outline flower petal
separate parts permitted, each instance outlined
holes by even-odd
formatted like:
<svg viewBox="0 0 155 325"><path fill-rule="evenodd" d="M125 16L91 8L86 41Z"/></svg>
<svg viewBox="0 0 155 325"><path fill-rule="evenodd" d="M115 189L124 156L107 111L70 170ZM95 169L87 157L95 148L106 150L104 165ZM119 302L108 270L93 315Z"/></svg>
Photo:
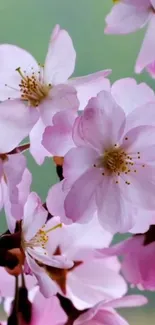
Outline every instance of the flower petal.
<svg viewBox="0 0 155 325"><path fill-rule="evenodd" d="M144 156L145 152L145 150L154 146L155 144L155 126L151 126L141 125L143 126L138 126L134 128L129 130L123 137L122 144L123 149L125 149L128 154L132 156L132 154L135 154L133 160L133 162L138 161L138 155L139 157L140 155L139 163L145 159L145 161L149 161L148 157L146 157ZM137 152L140 152L139 156L137 153ZM136 157L136 153L137 155L137 160ZM144 155L143 153L144 151Z"/></svg>
<svg viewBox="0 0 155 325"><path fill-rule="evenodd" d="M125 132L127 132L132 129L141 125L151 125L155 126L155 102L153 101L152 101L140 107L138 107L135 109L127 116L125 128Z"/></svg>
<svg viewBox="0 0 155 325"><path fill-rule="evenodd" d="M125 115L123 111L117 104L110 93L105 91L101 91L96 97L91 99L88 104L83 113L83 114L75 124L75 131L73 128L73 137L75 144L78 139L77 145L78 145L80 137L89 145L97 150L103 155L103 149L115 144L118 141L123 130L124 129ZM81 124L81 126L77 126L77 123ZM111 130L111 132L108 131Z"/></svg>
<svg viewBox="0 0 155 325"><path fill-rule="evenodd" d="M111 70L102 70L104 71L99 71L86 76L74 78L69 80L68 83L73 86L74 86L77 91L77 94L80 104L79 110L83 110L87 104L90 99L91 98L96 96L99 92L103 90L108 91L110 90L110 81L107 79L106 78L111 72Z"/></svg>
<svg viewBox="0 0 155 325"><path fill-rule="evenodd" d="M113 96L118 104L122 107L126 114L130 113L136 108L144 105L148 103L154 101L155 103L155 95L153 91L147 84L143 83L137 84L136 80L132 78L125 78L117 81L112 85L112 87L111 91ZM139 119L143 113L139 115Z"/></svg>
<svg viewBox="0 0 155 325"><path fill-rule="evenodd" d="M76 221L81 219L86 221L88 217L90 220L93 215L94 209L95 208L94 203L94 196L97 185L102 181L102 175L100 171L96 168L94 167L95 168L90 168L79 178L77 180L73 185L67 196L65 200L65 206L66 216L71 219L71 220Z"/></svg>
<svg viewBox="0 0 155 325"><path fill-rule="evenodd" d="M20 74L15 70L20 67L22 72L26 71L26 75L32 75L32 72L38 72L39 69L38 64L32 55L25 50L14 45L5 44L1 44L0 47L0 72L1 70L0 79L0 101L7 100L5 99L12 98L20 98L20 92L19 85L21 81L21 77Z"/></svg>
<svg viewBox="0 0 155 325"><path fill-rule="evenodd" d="M15 229L15 225L17 220L21 220L23 217L23 208L28 196L30 191L30 187L32 182L32 176L28 169L25 169L23 173L22 178L20 182L17 186L18 200L14 202L11 202L10 199L9 190L8 186L4 181L2 185L3 186L4 200L4 206L7 222L9 230L13 233Z"/></svg>
<svg viewBox="0 0 155 325"><path fill-rule="evenodd" d="M142 6L141 8L133 5L129 5L122 3L117 3L112 9L110 13L106 18L106 23L107 25L105 29L105 33L108 34L127 34L135 31L138 29L142 28L148 21L150 17L150 12L146 8Z"/></svg>
<svg viewBox="0 0 155 325"><path fill-rule="evenodd" d="M33 193L30 193L26 203L24 207L24 216L23 220L22 229L24 235L24 239L27 241L31 240L42 227L45 223L47 218L48 211L43 208L42 203L39 197L36 193L32 192Z"/></svg>
<svg viewBox="0 0 155 325"><path fill-rule="evenodd" d="M105 229L109 231L114 234L118 232L122 232L122 233L126 232L133 227L134 223L134 218L133 211L131 207L122 196L119 187L116 183L114 179L109 180L109 177L103 176L104 177L103 181L98 187L96 193L96 199L98 210L98 215L99 221L103 227Z"/></svg>
<svg viewBox="0 0 155 325"><path fill-rule="evenodd" d="M13 101L8 100L0 104L0 128L1 132L0 143L0 152L2 153L6 153L12 150L19 145L19 144L23 139L29 135L29 133L34 125L37 121L39 116L37 110L35 110L27 106L19 100L11 100Z"/></svg>
<svg viewBox="0 0 155 325"><path fill-rule="evenodd" d="M104 259L92 259L85 262L80 265L71 272L68 273L68 296L72 301L76 308L81 310L92 307L97 303L105 299L111 299L116 297L120 297L127 292L127 286L122 276L121 276L115 271L110 268L104 263Z"/></svg>
<svg viewBox="0 0 155 325"><path fill-rule="evenodd" d="M26 253L26 258L30 268L34 274L38 281L39 287L42 294L47 298L48 298L54 295L58 292L58 288L54 281L46 274L45 270L41 267L27 254Z"/></svg>
<svg viewBox="0 0 155 325"><path fill-rule="evenodd" d="M55 85L66 82L67 80L73 72L74 70L76 57L76 53L70 36L69 35L66 30L60 29L60 25L56 25L51 36L51 38L45 62L44 75L44 79L46 83L51 83L49 84Z"/></svg>
<svg viewBox="0 0 155 325"><path fill-rule="evenodd" d="M42 143L45 148L53 155L56 156L64 156L69 150L70 149L75 146L72 137L72 127L74 123L76 116L77 115L73 112L68 110L62 112L58 112L53 118L53 126L46 127L45 131L43 135Z"/></svg>
<svg viewBox="0 0 155 325"><path fill-rule="evenodd" d="M56 268L65 269L71 268L74 264L73 261L69 260L66 256L60 255L56 255L48 256L46 251L43 249L44 250L40 250L28 248L27 251L31 257L45 265L48 265Z"/></svg>
<svg viewBox="0 0 155 325"><path fill-rule="evenodd" d="M40 117L38 121L36 124L35 124L31 131L29 135L30 139L30 152L34 159L35 159L36 163L40 165L44 163L45 157L50 157L51 155L45 148L42 144L42 139L45 128L45 126L42 121Z"/></svg>
<svg viewBox="0 0 155 325"><path fill-rule="evenodd" d="M6 179L6 182L8 190L8 195L10 203L11 214L16 216L17 218L22 217L22 213L21 208L17 205L19 205L19 191L18 186L19 184L22 180L23 175L26 168L26 159L24 155L20 154L11 154L13 155L8 155L8 160L5 161L3 165L4 174ZM19 207L19 211L18 213L18 209L15 208L18 206Z"/></svg>
<svg viewBox="0 0 155 325"><path fill-rule="evenodd" d="M79 106L79 102L77 98L77 93L75 89L71 86L67 85L59 85L52 88L49 99L45 100L40 106L39 104L39 109L41 117L45 125L52 125L52 121L53 117L57 112L65 110L77 111L77 110Z"/></svg>
<svg viewBox="0 0 155 325"><path fill-rule="evenodd" d="M120 178L119 184L120 190L125 199L129 202L138 207L140 206L142 209L153 210L155 209L155 205L154 196L153 194L155 190L155 172L154 167L153 167L146 165L145 168L141 168L143 167L136 165L137 172L135 173L132 172L127 174L125 180ZM126 178L130 184L128 186L125 182Z"/></svg>
<svg viewBox="0 0 155 325"><path fill-rule="evenodd" d="M108 307L116 308L120 308L125 307L125 308L130 307L135 307L142 306L146 304L147 304L148 300L145 296L141 295L130 295L120 298L116 299L106 303L103 303L103 308Z"/></svg>
<svg viewBox="0 0 155 325"><path fill-rule="evenodd" d="M55 216L60 216L62 222L66 223L70 223L70 219L67 219L66 216L64 208L64 201L67 194L67 192L63 191L62 187L64 181L62 181L52 186L49 190L48 195L46 201L47 207L50 213Z"/></svg>
<svg viewBox="0 0 155 325"><path fill-rule="evenodd" d="M67 180L71 184L76 180L90 168L94 165L98 156L97 152L93 149L88 147L76 147L78 148L73 148L69 150L69 152L65 155L64 159L63 168L63 176L66 178L65 183Z"/></svg>
<svg viewBox="0 0 155 325"><path fill-rule="evenodd" d="M150 21L141 49L136 62L135 71L137 73L141 73L142 70L149 64L154 62L155 60L155 41L154 37L155 23L155 15L153 14Z"/></svg>

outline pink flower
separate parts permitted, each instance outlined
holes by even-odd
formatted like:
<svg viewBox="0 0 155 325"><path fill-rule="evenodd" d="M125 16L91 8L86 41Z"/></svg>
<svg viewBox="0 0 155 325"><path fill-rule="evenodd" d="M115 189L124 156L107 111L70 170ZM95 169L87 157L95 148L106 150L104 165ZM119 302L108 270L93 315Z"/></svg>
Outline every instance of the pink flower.
<svg viewBox="0 0 155 325"><path fill-rule="evenodd" d="M136 222L133 211L134 207L140 207L147 210L153 210L155 207L154 194L155 184L154 155L155 139L154 141L155 130L154 126L149 126L141 125L132 128L132 119L130 120L130 113L126 118L123 110L118 106L109 93L103 91L99 93L97 97L90 100L83 114L75 121L73 132L73 138L77 147L70 150L64 158L63 170L65 179L62 188L64 199L64 204L66 216L74 221L80 220L85 222L90 219L96 209L101 224L107 229L113 232L119 231L124 232L132 228ZM154 105L148 108L154 110Z"/></svg>
<svg viewBox="0 0 155 325"><path fill-rule="evenodd" d="M129 325L128 322L115 311L114 308L133 307L141 306L147 303L147 299L143 296L139 295L129 295L131 296L126 296L119 299L112 300L108 302L101 302L94 307L84 313L78 317L74 323L74 325L92 325L90 324L97 325L105 324L110 325Z"/></svg>
<svg viewBox="0 0 155 325"><path fill-rule="evenodd" d="M154 238L155 230L154 224L145 234L140 234L128 239L105 250L101 251L108 256L114 255L118 255L123 256L123 260L121 264L121 271L128 282L133 285L138 287L140 289L146 290L150 290L155 291L155 260L154 262L155 246Z"/></svg>
<svg viewBox="0 0 155 325"><path fill-rule="evenodd" d="M66 269L57 269L48 266L47 269L50 276L50 280L53 285L53 293L57 292L71 300L76 308L80 310L91 307L103 299L108 299L120 297L126 292L127 288L124 279L119 275L120 265L117 259L109 258L102 259L98 258L98 252L96 252L96 248L107 247L112 238L111 234L105 232L96 220L86 225L74 224L66 226L64 225L60 228L55 229L53 232L49 233L49 240L47 246L48 253L51 257L56 254L62 256L66 256L67 259L73 261L73 267ZM50 227L50 220L48 223L48 227Z"/></svg>
<svg viewBox="0 0 155 325"><path fill-rule="evenodd" d="M38 281L40 288L41 292L47 297L53 294L53 287L49 276L46 272L44 266L50 266L57 269L62 268L69 268L73 266L73 262L67 259L64 255L58 257L57 254L49 256L46 246L48 245L49 237L49 233L54 231L57 227L61 227L60 219L56 218L52 219L50 225L50 230L46 223L48 211L44 209L40 200L36 193L31 192L24 207L24 214L22 220L19 225L20 229L19 231L21 239L21 251L24 260L26 257L26 269L28 268L27 265L28 264L30 271L34 274ZM13 229L16 220L10 219L10 223L12 223L12 227Z"/></svg>
<svg viewBox="0 0 155 325"><path fill-rule="evenodd" d="M152 65L155 61L155 43L154 39L155 19L155 0L119 0L114 6L110 13L106 18L106 23L107 25L105 29L105 34L126 34L134 32L139 29L143 28L147 23L148 25L146 34L139 54L137 60L135 68L136 73L140 73L143 69L148 67L149 73L152 69Z"/></svg>
<svg viewBox="0 0 155 325"><path fill-rule="evenodd" d="M49 152L41 145L42 135L46 125L52 125L52 118L56 113L67 109L75 112L78 108L83 109L92 95L96 95L100 90L104 89L108 90L110 86L109 82L105 77L112 71L108 70L102 71L80 78L69 80L68 79L74 71L76 55L71 38L67 32L56 25L52 33L47 54L46 57L44 67L37 63L37 62L33 56L25 50L13 45L4 44L0 45L0 69L1 73L0 80L0 100L3 101L9 98L12 99L20 99L17 103L19 102L21 107L23 105L22 112L25 108L25 102L28 103L29 109L30 120L32 119L31 114L35 112L39 120L30 134L30 138L31 142L30 151L38 163L41 164L46 156L49 156ZM7 101L7 105L8 109L12 105L12 101ZM24 127L27 127L27 121L23 120ZM16 116L20 114L17 106ZM33 125L38 121L36 120Z"/></svg>

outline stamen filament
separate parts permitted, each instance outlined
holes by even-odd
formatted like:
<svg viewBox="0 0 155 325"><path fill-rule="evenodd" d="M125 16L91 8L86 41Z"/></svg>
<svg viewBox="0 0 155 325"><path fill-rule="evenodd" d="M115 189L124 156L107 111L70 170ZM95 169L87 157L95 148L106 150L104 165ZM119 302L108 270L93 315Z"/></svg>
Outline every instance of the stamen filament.
<svg viewBox="0 0 155 325"><path fill-rule="evenodd" d="M62 228L62 223L60 223L55 226L51 228L44 232L47 233L48 233L58 228Z"/></svg>

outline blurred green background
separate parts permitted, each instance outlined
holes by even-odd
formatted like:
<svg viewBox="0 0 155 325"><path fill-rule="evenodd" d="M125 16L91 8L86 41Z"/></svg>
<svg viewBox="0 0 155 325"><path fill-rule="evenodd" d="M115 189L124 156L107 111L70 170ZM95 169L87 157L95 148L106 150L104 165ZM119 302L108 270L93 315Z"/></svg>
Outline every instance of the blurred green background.
<svg viewBox="0 0 155 325"><path fill-rule="evenodd" d="M27 49L38 59L38 61L43 63L46 53L50 34L55 24L60 24L63 28L67 29L72 38L77 54L77 62L74 75L77 76L83 75L107 68L112 68L113 72L110 78L112 82L123 77L134 77L139 81L145 81L155 89L155 82L145 73L138 76L134 75L134 65L140 46L143 37L144 31L141 31L134 34L123 36L104 36L104 18L112 6L112 0L23 0L0 0L0 43L11 43ZM57 179L54 167L49 158L42 167L38 167L32 158L28 154L28 165L33 174L33 184L32 189L38 192L44 201L48 189L52 183L55 183ZM132 325L155 324L154 308L155 304L155 294L147 293L150 300L149 306L143 308L133 309L123 312ZM6 227L4 216L1 216L1 224L0 232L3 232Z"/></svg>

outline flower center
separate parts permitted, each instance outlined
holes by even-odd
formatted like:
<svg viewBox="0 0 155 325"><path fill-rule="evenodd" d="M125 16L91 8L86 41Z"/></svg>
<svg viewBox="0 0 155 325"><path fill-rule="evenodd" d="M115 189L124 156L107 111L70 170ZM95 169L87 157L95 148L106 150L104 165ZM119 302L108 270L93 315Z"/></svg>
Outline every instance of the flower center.
<svg viewBox="0 0 155 325"><path fill-rule="evenodd" d="M23 242L23 246L26 247L34 248L35 247L43 247L41 248L45 249L46 243L47 243L49 238L48 233L58 228L61 228L62 226L62 224L61 223L49 229L45 230L45 225L40 229L32 239L28 242L24 240L21 242Z"/></svg>
<svg viewBox="0 0 155 325"><path fill-rule="evenodd" d="M100 161L101 165L108 171L111 173L126 172L128 168L126 160L127 156L127 155L122 148L118 147L113 147L111 148L105 151L105 152L103 156Z"/></svg>
<svg viewBox="0 0 155 325"><path fill-rule="evenodd" d="M30 106L36 107L48 96L49 92L52 87L51 84L45 85L47 84L42 83L39 77L39 74L40 70L38 73L38 77L33 71L31 76L26 76L26 74L21 71L20 67L15 70L20 74L20 75L22 79L19 85L21 94L21 99L28 102Z"/></svg>
<svg viewBox="0 0 155 325"><path fill-rule="evenodd" d="M126 177L124 179L124 176L122 177L122 174L128 175L130 173L136 173L139 168L141 167L145 167L145 163L144 165L140 160L141 160L140 152L132 153L128 153L121 147L116 144L115 145L104 151L103 155L98 159L94 165L95 168L100 168L103 176L105 175L110 176L114 176L116 184L118 184L118 178L120 175L128 186L130 183ZM125 140L128 140L128 137L126 137Z"/></svg>

